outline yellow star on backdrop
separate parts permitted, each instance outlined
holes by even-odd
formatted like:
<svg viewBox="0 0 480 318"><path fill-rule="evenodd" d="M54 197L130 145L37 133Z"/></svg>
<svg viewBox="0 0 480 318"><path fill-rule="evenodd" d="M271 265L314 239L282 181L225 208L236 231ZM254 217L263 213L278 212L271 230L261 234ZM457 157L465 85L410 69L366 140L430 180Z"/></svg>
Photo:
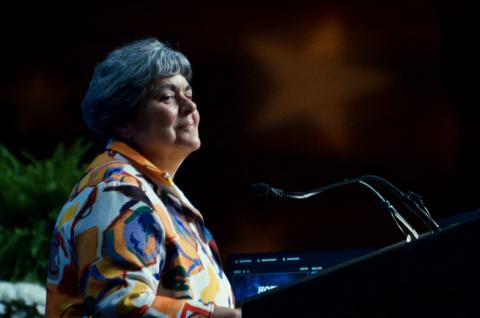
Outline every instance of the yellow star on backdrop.
<svg viewBox="0 0 480 318"><path fill-rule="evenodd" d="M307 35L299 35L294 41L259 35L252 35L247 42L248 51L258 63L263 66L272 82L268 84L273 88L262 105L253 116L250 125L257 135L279 126L292 127L308 125L308 129L315 132L313 136L305 136L309 139L316 138L332 150L342 152L349 150L355 133L352 129L351 103L363 95L382 90L390 85L392 80L390 75L369 65L361 65L352 61L345 30L340 19L331 17L311 27Z"/></svg>

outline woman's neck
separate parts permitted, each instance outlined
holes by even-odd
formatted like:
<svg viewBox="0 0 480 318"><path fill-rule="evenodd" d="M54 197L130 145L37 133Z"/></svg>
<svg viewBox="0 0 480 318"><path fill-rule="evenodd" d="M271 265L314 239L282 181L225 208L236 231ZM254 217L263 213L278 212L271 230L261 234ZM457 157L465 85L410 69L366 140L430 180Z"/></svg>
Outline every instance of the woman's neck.
<svg viewBox="0 0 480 318"><path fill-rule="evenodd" d="M183 162L185 158L186 157L180 157L182 158L177 157L171 158L173 157L167 158L164 156L160 157L152 158L148 158L156 167L163 171L167 172L172 179L173 179L177 171Z"/></svg>

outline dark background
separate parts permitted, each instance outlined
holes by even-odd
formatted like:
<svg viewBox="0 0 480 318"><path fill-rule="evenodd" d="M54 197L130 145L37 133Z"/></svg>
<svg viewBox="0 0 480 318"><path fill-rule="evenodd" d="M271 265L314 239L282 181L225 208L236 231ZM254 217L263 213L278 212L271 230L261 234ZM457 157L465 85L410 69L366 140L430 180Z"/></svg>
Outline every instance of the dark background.
<svg viewBox="0 0 480 318"><path fill-rule="evenodd" d="M201 114L202 149L188 159L177 175L176 182L203 213L224 254L388 245L404 238L393 222L366 190L354 186L336 190L309 201L291 202L256 199L248 195L249 184L261 181L290 190L305 190L345 178L365 174L378 174L398 186L421 194L436 220L478 208L477 191L479 149L476 99L473 95L474 35L473 9L461 1L357 1L290 1L286 2L220 1L191 3L166 1L94 2L75 1L58 4L18 2L2 6L0 27L2 36L0 86L1 142L17 153L25 149L40 158L48 157L60 141L68 145L80 137L92 140L81 120L79 105L95 65L113 49L127 42L141 37L154 36L185 53L193 64L195 98ZM87 161L103 148L98 142Z"/></svg>

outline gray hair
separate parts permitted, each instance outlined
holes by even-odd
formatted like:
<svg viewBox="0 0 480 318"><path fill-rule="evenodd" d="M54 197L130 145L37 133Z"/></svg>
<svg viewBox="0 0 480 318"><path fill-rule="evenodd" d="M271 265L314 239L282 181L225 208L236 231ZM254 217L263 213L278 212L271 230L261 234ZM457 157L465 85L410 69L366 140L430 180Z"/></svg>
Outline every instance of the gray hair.
<svg viewBox="0 0 480 318"><path fill-rule="evenodd" d="M118 137L115 131L115 126L126 123L135 116L136 110L145 97L147 92L154 80L164 77L181 74L190 82L192 75L191 65L187 58L181 53L172 49L165 44L154 38L148 38L129 43L113 51L100 63L96 66L86 94L81 104L82 111L84 120L90 130L104 138Z"/></svg>

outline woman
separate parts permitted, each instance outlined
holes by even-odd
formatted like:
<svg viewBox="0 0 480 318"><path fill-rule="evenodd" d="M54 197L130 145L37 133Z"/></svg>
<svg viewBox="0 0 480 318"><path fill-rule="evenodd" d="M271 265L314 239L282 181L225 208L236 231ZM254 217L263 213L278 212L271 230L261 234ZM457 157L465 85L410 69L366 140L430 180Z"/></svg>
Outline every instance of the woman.
<svg viewBox="0 0 480 318"><path fill-rule="evenodd" d="M230 317L241 317L240 310L235 308L230 285L221 267L215 243L204 225L202 216L173 182L173 177L186 157L201 146L198 132L199 116L189 83L192 74L190 64L184 55L171 49L156 39L145 39L128 44L112 52L96 68L82 105L84 119L90 129L109 141L105 152L96 158L79 181L59 215L51 241L47 294L47 317Z"/></svg>

